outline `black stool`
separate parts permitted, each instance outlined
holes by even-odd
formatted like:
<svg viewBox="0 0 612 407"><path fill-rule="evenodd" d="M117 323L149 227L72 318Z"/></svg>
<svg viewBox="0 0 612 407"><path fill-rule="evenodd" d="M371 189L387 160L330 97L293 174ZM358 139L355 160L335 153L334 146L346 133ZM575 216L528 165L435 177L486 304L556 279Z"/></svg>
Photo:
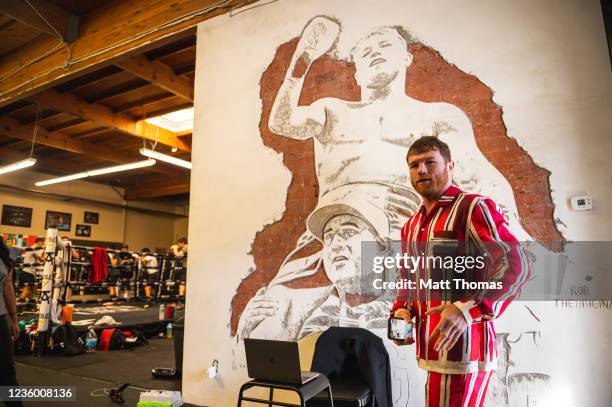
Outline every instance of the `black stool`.
<svg viewBox="0 0 612 407"><path fill-rule="evenodd" d="M270 407L274 406L293 407L305 407L307 401L315 396L319 393L326 390L330 407L334 407L332 393L329 381L325 375L319 374L318 376L304 384L292 384L254 380L244 383L241 387L239 394L237 407L241 407L243 401L256 402L254 403L266 404ZM273 401L274 389L289 390L296 392L299 396L300 400L300 404L295 404L277 401ZM265 387L269 389L269 399L267 400L248 397L243 396L243 392L253 387Z"/></svg>
<svg viewBox="0 0 612 407"><path fill-rule="evenodd" d="M375 398L367 384L360 380L334 377L329 379L334 393L334 399L336 403L336 407L372 407L376 406ZM307 407L322 407L327 406L327 399L325 391L322 391L316 395L307 403Z"/></svg>

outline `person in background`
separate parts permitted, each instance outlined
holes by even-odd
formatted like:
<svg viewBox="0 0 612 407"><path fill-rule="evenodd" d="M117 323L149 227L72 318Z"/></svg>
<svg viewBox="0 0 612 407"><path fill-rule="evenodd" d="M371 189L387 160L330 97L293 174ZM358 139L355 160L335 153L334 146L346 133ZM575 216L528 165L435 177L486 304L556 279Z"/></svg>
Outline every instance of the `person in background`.
<svg viewBox="0 0 612 407"><path fill-rule="evenodd" d="M13 262L9 255L9 249L4 245L4 241L0 236L0 386L9 386L13 387L18 386L13 355L13 341L17 340L20 332L17 317L15 292L13 285ZM5 405L11 407L18 407L23 405L18 401L16 402L5 402Z"/></svg>
<svg viewBox="0 0 612 407"><path fill-rule="evenodd" d="M134 254L130 253L128 244L123 244L120 251L114 255L113 257L109 251L109 264L111 264L114 269L112 273L109 273L109 279L113 279L113 283L117 281L117 279L121 278L125 269L131 267L137 262L138 256ZM111 298L118 296L120 293L116 292L116 287L111 285L109 288L109 294Z"/></svg>
<svg viewBox="0 0 612 407"><path fill-rule="evenodd" d="M22 289L19 296L20 300L28 301L34 298L37 269L38 266L44 264L45 239L42 237L37 237L35 241L23 255L23 267L20 271L16 271L16 280L20 283L28 283Z"/></svg>
<svg viewBox="0 0 612 407"><path fill-rule="evenodd" d="M178 239L176 244L171 246L171 251L174 256L179 259L185 259L187 255L188 249L188 242L186 237L182 237ZM184 298L186 293L186 264L183 260L183 268L178 274L178 278L180 282L179 287L179 297Z"/></svg>
<svg viewBox="0 0 612 407"><path fill-rule="evenodd" d="M116 256L117 260L117 264L121 266L129 266L134 265L136 261L139 257L134 254L130 253L128 244L123 244L120 251Z"/></svg>
<svg viewBox="0 0 612 407"><path fill-rule="evenodd" d="M151 253L149 248L143 248L141 252L140 262L144 270L142 274L142 278L145 288L145 293L147 304L151 303L152 297L152 293L154 285L158 278L159 267L157 257Z"/></svg>
<svg viewBox="0 0 612 407"><path fill-rule="evenodd" d="M171 251L174 255L176 257L181 257L179 258L185 257L187 256L188 248L188 241L186 237L183 237L179 238L176 244L171 246Z"/></svg>
<svg viewBox="0 0 612 407"><path fill-rule="evenodd" d="M80 257L80 255L78 251L73 247L72 248L73 245L68 236L62 236L61 239L64 244L67 244L71 246L71 255L73 260L78 260Z"/></svg>

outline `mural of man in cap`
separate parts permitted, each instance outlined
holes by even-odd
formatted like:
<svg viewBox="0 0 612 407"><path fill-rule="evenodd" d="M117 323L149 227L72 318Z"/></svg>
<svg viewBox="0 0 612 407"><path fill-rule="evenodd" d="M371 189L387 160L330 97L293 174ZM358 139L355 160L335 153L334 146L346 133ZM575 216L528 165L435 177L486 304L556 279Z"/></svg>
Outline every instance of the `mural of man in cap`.
<svg viewBox="0 0 612 407"><path fill-rule="evenodd" d="M311 333L324 330L330 326L358 326L371 329L384 328L393 299L393 293L374 289L373 280L381 276L361 267L361 251L363 242L377 243L378 250L385 251L389 246L390 223L385 208L390 195L387 187L379 184L350 184L330 191L321 198L318 206L308 218L307 225L309 232L324 245L322 250L310 256L287 261L276 277L251 300L242 314L238 329L239 337L257 336L260 332L269 338L286 339L299 339ZM316 273L322 265L330 282L329 286L310 288L292 288L283 284Z"/></svg>

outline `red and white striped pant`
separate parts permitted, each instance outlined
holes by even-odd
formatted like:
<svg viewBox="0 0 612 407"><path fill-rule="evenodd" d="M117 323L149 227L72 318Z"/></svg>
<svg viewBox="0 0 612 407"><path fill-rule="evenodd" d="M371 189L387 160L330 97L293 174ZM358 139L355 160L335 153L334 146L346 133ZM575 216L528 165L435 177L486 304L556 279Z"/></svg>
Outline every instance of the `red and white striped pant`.
<svg viewBox="0 0 612 407"><path fill-rule="evenodd" d="M483 407L488 384L493 371L481 371L465 374L443 374L429 371L426 387L426 407Z"/></svg>

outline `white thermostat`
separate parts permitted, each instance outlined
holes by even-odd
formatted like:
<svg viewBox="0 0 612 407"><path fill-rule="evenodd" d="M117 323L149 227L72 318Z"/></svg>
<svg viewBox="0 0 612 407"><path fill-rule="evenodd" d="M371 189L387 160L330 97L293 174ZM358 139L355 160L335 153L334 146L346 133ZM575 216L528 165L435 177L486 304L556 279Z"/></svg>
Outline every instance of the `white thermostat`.
<svg viewBox="0 0 612 407"><path fill-rule="evenodd" d="M570 198L570 205L573 210L580 211L584 211L591 210L592 208L592 198L589 196L585 195L581 195L579 196L575 196Z"/></svg>

